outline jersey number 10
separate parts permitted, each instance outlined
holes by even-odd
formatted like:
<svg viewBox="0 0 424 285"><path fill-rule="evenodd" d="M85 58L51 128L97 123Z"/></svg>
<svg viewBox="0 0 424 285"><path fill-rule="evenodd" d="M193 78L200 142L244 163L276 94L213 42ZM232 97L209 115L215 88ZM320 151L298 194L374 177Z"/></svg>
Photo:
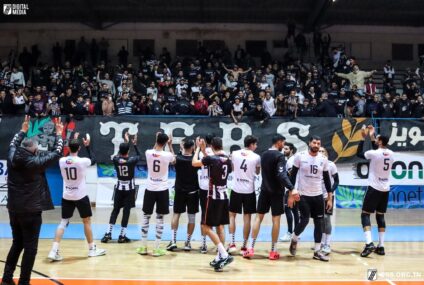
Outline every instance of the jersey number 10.
<svg viewBox="0 0 424 285"><path fill-rule="evenodd" d="M77 180L77 169L75 167L71 167L69 168L65 168L66 176L67 180Z"/></svg>

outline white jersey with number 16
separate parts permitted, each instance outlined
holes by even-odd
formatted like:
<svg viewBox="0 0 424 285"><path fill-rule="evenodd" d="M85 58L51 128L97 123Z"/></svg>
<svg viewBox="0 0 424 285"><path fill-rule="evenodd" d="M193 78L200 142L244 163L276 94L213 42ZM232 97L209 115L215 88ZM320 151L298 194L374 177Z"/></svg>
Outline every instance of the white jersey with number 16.
<svg viewBox="0 0 424 285"><path fill-rule="evenodd" d="M298 171L297 178L298 189L301 195L308 196L315 196L322 195L322 191L321 182L323 178L323 172L329 170L328 159L320 153L315 156L310 155L308 151L297 152L294 159L293 165L299 169Z"/></svg>

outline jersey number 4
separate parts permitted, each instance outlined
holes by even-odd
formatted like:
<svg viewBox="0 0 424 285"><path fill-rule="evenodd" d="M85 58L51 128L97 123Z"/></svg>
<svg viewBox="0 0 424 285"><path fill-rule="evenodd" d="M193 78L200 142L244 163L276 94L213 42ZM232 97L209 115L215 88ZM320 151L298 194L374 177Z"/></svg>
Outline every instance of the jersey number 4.
<svg viewBox="0 0 424 285"><path fill-rule="evenodd" d="M77 169L74 167L68 167L70 168L65 168L66 176L67 180L77 180Z"/></svg>
<svg viewBox="0 0 424 285"><path fill-rule="evenodd" d="M240 169L244 170L244 172L247 172L247 168L246 159L243 159L242 163L241 164Z"/></svg>

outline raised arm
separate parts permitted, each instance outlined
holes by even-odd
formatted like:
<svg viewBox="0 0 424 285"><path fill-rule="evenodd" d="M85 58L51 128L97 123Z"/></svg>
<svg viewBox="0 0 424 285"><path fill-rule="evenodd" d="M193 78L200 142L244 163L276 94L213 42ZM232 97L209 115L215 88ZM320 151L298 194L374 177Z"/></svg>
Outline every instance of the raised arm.
<svg viewBox="0 0 424 285"><path fill-rule="evenodd" d="M11 142L9 146L8 155L8 160L11 164L12 163L14 155L18 146L20 145L26 134L29 128L30 116L26 115L21 127L21 130L17 133L16 133Z"/></svg>

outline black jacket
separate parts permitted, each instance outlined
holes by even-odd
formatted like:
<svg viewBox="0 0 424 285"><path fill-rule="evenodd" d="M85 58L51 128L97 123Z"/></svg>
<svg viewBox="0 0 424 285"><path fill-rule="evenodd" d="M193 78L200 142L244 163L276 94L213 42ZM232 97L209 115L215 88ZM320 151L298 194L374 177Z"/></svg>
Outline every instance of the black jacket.
<svg viewBox="0 0 424 285"><path fill-rule="evenodd" d="M262 181L261 190L273 194L284 193L285 188L288 188L290 191L294 188L288 176L287 176L286 161L283 154L279 151L273 149L269 149L262 154L261 159L261 165Z"/></svg>
<svg viewBox="0 0 424 285"><path fill-rule="evenodd" d="M46 168L50 165L58 161L61 156L62 148L62 138L58 136L55 143L55 150L52 152L42 152L36 155L19 146L25 135L22 131L14 136L9 148L7 164L8 166L8 200L7 207L10 212L19 213L25 213L38 212L46 210L54 209L45 173Z"/></svg>

